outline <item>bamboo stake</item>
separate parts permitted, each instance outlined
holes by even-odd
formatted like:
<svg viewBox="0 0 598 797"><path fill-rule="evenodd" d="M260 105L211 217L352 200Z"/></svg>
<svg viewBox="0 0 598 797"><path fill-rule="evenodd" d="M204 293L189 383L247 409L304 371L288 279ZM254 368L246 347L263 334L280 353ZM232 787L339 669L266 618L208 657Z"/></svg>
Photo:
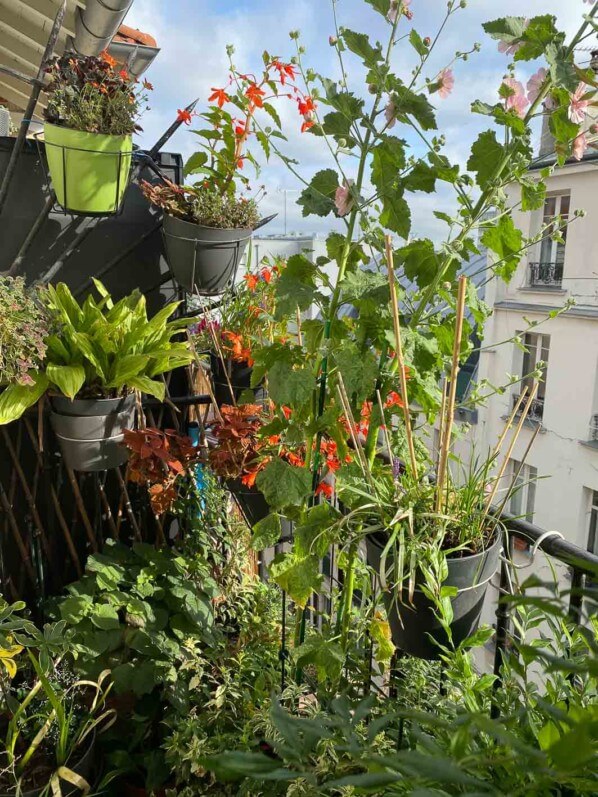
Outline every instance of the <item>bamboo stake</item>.
<svg viewBox="0 0 598 797"><path fill-rule="evenodd" d="M446 377L443 377L442 384L442 394L440 415L440 419L438 443L438 449L435 456L436 460L436 472L438 473L440 462L440 453L442 449L446 412L447 386L447 382Z"/></svg>
<svg viewBox="0 0 598 797"><path fill-rule="evenodd" d="M418 473L409 407L406 372L403 354L395 279L391 235L386 235L386 255L390 294L391 309L393 317L395 340L395 357L398 367L401 389L402 406L411 467L413 478L417 481Z"/></svg>
<svg viewBox="0 0 598 797"><path fill-rule="evenodd" d="M381 414L382 421L382 425L386 446L387 446L389 459L392 465L393 460L391 439L389 434L384 412L384 407L379 389L377 389L376 394Z"/></svg>
<svg viewBox="0 0 598 797"><path fill-rule="evenodd" d="M342 376L339 372L339 381L337 388L341 405L348 422L350 435L355 449L358 461L364 476L367 480L367 461L358 437L355 431L356 425L355 420L350 407L350 404L347 399L346 393L342 379Z"/></svg>
<svg viewBox="0 0 598 797"><path fill-rule="evenodd" d="M497 492L499 483L503 476L510 458L526 418L534 400L538 389L538 383L536 382L530 393L524 409L521 415L513 436L510 442L502 464L497 475L492 489L487 499L484 509L484 514L487 514Z"/></svg>
<svg viewBox="0 0 598 797"><path fill-rule="evenodd" d="M462 336L467 283L467 278L464 274L459 279L456 312L455 334L448 395L446 406L446 412L445 427L442 434L442 440L437 477L436 496L436 511L440 511L448 461L448 457L452 439L452 430L455 405L457 382Z"/></svg>
<svg viewBox="0 0 598 797"><path fill-rule="evenodd" d="M91 548L94 553L98 551L97 541L87 513L76 477L72 468L64 465L74 496L76 505L86 531Z"/></svg>
<svg viewBox="0 0 598 797"><path fill-rule="evenodd" d="M205 382L213 407L215 413L220 423L224 423L222 416L216 402L210 379L208 377ZM197 369L203 369L195 345L189 332L187 330L187 335L191 350L195 360ZM229 380L229 386L232 394L232 387ZM227 375L227 381L228 379L228 373Z"/></svg>
<svg viewBox="0 0 598 797"><path fill-rule="evenodd" d="M302 334L301 323L301 313L299 308L297 305L296 312L297 334L298 345L301 347L303 346Z"/></svg>
<svg viewBox="0 0 598 797"><path fill-rule="evenodd" d="M137 521L135 517L132 505L126 485L119 466L115 470L124 500L124 506L132 526L136 538L139 542L143 540Z"/></svg>
<svg viewBox="0 0 598 797"><path fill-rule="evenodd" d="M504 441L519 411L528 390L527 386L525 386L516 403L510 415L504 428L497 441L491 457L493 459L497 457Z"/></svg>
<svg viewBox="0 0 598 797"><path fill-rule="evenodd" d="M202 299L200 297L200 302L202 310L208 321L208 327L211 338L222 365L223 370L228 386L232 404L236 407L236 401L225 360L224 355L216 334L214 328L211 312L204 304Z"/></svg>
<svg viewBox="0 0 598 797"><path fill-rule="evenodd" d="M495 514L496 520L495 526L497 525L507 503L512 494L514 487L527 459L527 457L540 431L540 425L538 425L535 430L529 442L519 463L517 470L514 474L503 500Z"/></svg>

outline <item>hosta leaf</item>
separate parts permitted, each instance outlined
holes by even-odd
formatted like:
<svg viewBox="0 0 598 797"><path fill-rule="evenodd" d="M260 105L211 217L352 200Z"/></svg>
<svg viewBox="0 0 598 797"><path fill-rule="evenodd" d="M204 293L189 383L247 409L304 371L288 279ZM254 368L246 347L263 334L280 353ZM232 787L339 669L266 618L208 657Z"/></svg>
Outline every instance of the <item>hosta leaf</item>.
<svg viewBox="0 0 598 797"><path fill-rule="evenodd" d="M0 395L0 425L4 425L20 418L23 414L30 406L34 405L45 392L48 386L48 381L45 374L36 374L32 377L34 380L34 384L30 386L20 385L9 385Z"/></svg>
<svg viewBox="0 0 598 797"><path fill-rule="evenodd" d="M153 396L160 401L163 401L165 396L165 386L164 382L137 375L136 377L130 377L127 381L127 386L131 388Z"/></svg>

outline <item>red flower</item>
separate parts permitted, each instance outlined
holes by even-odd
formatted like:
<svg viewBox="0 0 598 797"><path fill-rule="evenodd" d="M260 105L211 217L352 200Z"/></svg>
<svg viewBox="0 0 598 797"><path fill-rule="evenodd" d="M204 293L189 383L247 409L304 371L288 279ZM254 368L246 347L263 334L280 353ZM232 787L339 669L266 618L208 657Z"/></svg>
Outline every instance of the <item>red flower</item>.
<svg viewBox="0 0 598 797"><path fill-rule="evenodd" d="M261 108L263 107L263 98L265 95L265 93L257 84L253 83L246 89L245 95L250 101L253 106Z"/></svg>
<svg viewBox="0 0 598 797"><path fill-rule="evenodd" d="M292 452L286 452L285 455L286 458L289 463L290 464L295 467L303 467L305 464L304 459L298 455Z"/></svg>
<svg viewBox="0 0 598 797"><path fill-rule="evenodd" d="M124 68L119 71L119 75L122 79L127 81L130 79L128 73Z"/></svg>
<svg viewBox="0 0 598 797"><path fill-rule="evenodd" d="M254 486L258 474L258 470L254 470L256 471L251 471L247 473L241 477L241 481L243 485L250 488Z"/></svg>
<svg viewBox="0 0 598 797"><path fill-rule="evenodd" d="M276 434L268 437L268 443L271 445L278 445L280 442L280 435Z"/></svg>
<svg viewBox="0 0 598 797"><path fill-rule="evenodd" d="M304 116L315 111L315 105L311 97L306 96L297 100L298 104L299 113Z"/></svg>
<svg viewBox="0 0 598 797"><path fill-rule="evenodd" d="M259 279L257 275L253 274L246 274L243 278L245 279L247 286L250 291L254 291L257 286Z"/></svg>
<svg viewBox="0 0 598 797"><path fill-rule="evenodd" d="M316 487L315 495L323 494L327 498L331 498L333 493L333 489L332 485L331 485L326 482L320 482L317 488Z"/></svg>
<svg viewBox="0 0 598 797"><path fill-rule="evenodd" d="M145 89L150 91L154 88L152 84L146 79L144 79L142 84Z"/></svg>
<svg viewBox="0 0 598 797"><path fill-rule="evenodd" d="M235 127L235 133L238 138L242 138L245 134L246 130L245 125L241 122L239 122Z"/></svg>
<svg viewBox="0 0 598 797"><path fill-rule="evenodd" d="M243 158L239 158L237 161L237 168L239 169L243 169L244 167L244 160Z"/></svg>
<svg viewBox="0 0 598 797"><path fill-rule="evenodd" d="M403 408L404 404L402 399L400 395L395 391L391 391L388 395L385 404L385 408L395 407Z"/></svg>
<svg viewBox="0 0 598 797"><path fill-rule="evenodd" d="M268 284L271 282L272 274L272 273L271 269L265 268L263 268L260 273L260 278Z"/></svg>
<svg viewBox="0 0 598 797"><path fill-rule="evenodd" d="M287 420L291 417L292 413L292 409L285 405L284 404L281 408L284 415Z"/></svg>
<svg viewBox="0 0 598 797"><path fill-rule="evenodd" d="M294 80L296 76L295 67L292 65L283 63L278 60L273 61L271 66L278 70L279 74L279 78L282 85L284 85L287 78Z"/></svg>
<svg viewBox="0 0 598 797"><path fill-rule="evenodd" d="M303 133L307 131L312 128L315 124L313 120L309 120L308 122L307 120L302 123L301 129L301 133Z"/></svg>
<svg viewBox="0 0 598 797"><path fill-rule="evenodd" d="M225 103L231 101L229 96L224 89L220 89L212 87L212 93L208 99L208 102L217 102L219 108L222 108Z"/></svg>
<svg viewBox="0 0 598 797"><path fill-rule="evenodd" d="M104 62L108 64L108 66L112 68L116 65L116 61L113 57L109 55L107 51L102 51L99 56Z"/></svg>
<svg viewBox="0 0 598 797"><path fill-rule="evenodd" d="M183 122L188 125L191 123L192 117L191 113L185 109L177 109L177 122Z"/></svg>

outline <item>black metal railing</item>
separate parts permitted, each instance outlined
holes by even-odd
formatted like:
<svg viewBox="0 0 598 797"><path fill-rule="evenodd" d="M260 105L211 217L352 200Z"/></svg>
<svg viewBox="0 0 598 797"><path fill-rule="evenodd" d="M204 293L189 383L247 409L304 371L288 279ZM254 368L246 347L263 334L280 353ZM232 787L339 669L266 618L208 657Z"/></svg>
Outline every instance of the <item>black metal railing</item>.
<svg viewBox="0 0 598 797"><path fill-rule="evenodd" d="M535 398L532 402L527 416L527 420L536 423L541 423L543 417L544 407L544 398ZM520 395L516 394L512 396L512 404L514 408L519 401ZM521 403L519 410L518 415L522 412L526 403L525 401Z"/></svg>
<svg viewBox="0 0 598 797"><path fill-rule="evenodd" d="M529 264L529 287L560 288L562 284L563 274L563 264L555 262L534 262Z"/></svg>

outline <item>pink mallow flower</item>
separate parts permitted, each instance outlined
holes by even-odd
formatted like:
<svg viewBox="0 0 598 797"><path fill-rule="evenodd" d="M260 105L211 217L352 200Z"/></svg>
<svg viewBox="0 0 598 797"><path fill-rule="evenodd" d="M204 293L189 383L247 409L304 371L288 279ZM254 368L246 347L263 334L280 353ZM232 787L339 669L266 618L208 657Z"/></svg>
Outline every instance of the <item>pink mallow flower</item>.
<svg viewBox="0 0 598 797"><path fill-rule="evenodd" d="M578 161L582 159L588 147L588 141L585 133L581 133L573 140L572 154L574 158Z"/></svg>
<svg viewBox="0 0 598 797"><path fill-rule="evenodd" d="M575 91L571 96L568 114L570 121L576 124L583 124L589 104L589 100L583 98L587 91L587 87L584 83L580 83Z"/></svg>
<svg viewBox="0 0 598 797"><path fill-rule="evenodd" d="M527 83L527 98L530 104L534 103L537 99L539 95L548 73L545 68L540 68L535 74L531 76Z"/></svg>
<svg viewBox="0 0 598 797"><path fill-rule="evenodd" d="M451 93L454 87L455 80L453 72L450 68L444 68L439 74L437 78L438 88L438 94L442 99L446 99Z"/></svg>
<svg viewBox="0 0 598 797"><path fill-rule="evenodd" d="M353 207L354 201L351 191L351 187L354 183L353 179L345 182L344 185L337 188L335 194L335 205L339 216L343 217L349 213Z"/></svg>
<svg viewBox="0 0 598 797"><path fill-rule="evenodd" d="M505 99L505 107L507 111L513 109L521 119L525 116L526 109L529 104L522 84L514 78L508 77L503 79L502 84L507 86L513 93Z"/></svg>
<svg viewBox="0 0 598 797"><path fill-rule="evenodd" d="M519 41L511 42L500 41L498 45L498 51L505 54L509 55L513 55L517 53L519 49L523 46L524 42ZM526 28L529 26L530 20L525 18L524 27Z"/></svg>
<svg viewBox="0 0 598 797"><path fill-rule="evenodd" d="M396 22L399 15L399 12L407 8L411 4L411 0L391 0L390 7L387 16L388 21L393 24Z"/></svg>

